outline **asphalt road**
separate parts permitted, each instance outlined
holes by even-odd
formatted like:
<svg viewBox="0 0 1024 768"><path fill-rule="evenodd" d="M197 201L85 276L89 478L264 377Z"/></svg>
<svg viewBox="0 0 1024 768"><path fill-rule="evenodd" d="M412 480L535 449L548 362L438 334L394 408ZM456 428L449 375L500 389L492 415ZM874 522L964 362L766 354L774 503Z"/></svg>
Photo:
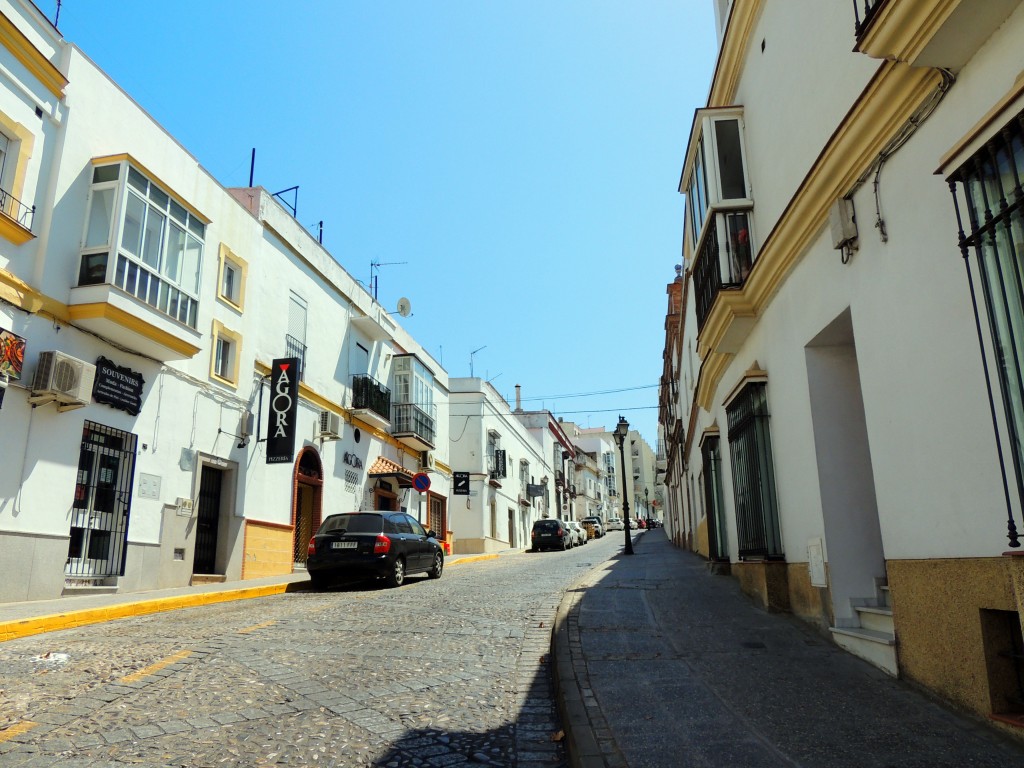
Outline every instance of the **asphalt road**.
<svg viewBox="0 0 1024 768"><path fill-rule="evenodd" d="M552 621L564 591L592 568L618 552L621 538L610 536L567 552L517 553L447 569L439 581L414 576L397 591L362 582L321 593L302 592L168 612L0 643L0 766L243 766L424 766L480 765L552 768L566 763L550 680L549 653Z"/></svg>

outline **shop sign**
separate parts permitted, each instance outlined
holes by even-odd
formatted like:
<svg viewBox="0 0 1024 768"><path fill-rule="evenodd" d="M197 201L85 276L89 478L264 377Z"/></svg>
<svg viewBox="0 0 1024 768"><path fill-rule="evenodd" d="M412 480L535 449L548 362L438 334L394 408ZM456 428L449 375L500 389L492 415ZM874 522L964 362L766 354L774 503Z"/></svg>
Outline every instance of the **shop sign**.
<svg viewBox="0 0 1024 768"><path fill-rule="evenodd" d="M355 453L345 452L343 455L343 463L356 469L363 469L363 462Z"/></svg>
<svg viewBox="0 0 1024 768"><path fill-rule="evenodd" d="M26 345L25 339L9 331L0 329L0 377L5 377L13 382L20 379L22 374Z"/></svg>
<svg viewBox="0 0 1024 768"><path fill-rule="evenodd" d="M141 411L144 379L141 373L119 365L102 356L97 359L95 379L92 396L94 401L136 415Z"/></svg>
<svg viewBox="0 0 1024 768"><path fill-rule="evenodd" d="M298 404L298 378L299 360L295 357L274 360L270 380L270 407L267 440L267 464L293 462Z"/></svg>

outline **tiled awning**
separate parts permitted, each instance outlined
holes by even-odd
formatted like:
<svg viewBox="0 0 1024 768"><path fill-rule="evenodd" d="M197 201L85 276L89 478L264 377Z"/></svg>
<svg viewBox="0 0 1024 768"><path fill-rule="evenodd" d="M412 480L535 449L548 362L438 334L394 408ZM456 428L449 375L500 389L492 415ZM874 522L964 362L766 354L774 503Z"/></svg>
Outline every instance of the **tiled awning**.
<svg viewBox="0 0 1024 768"><path fill-rule="evenodd" d="M384 457L379 457L371 466L368 472L368 477L375 479L395 479L400 487L405 488L412 486L413 473L405 469L397 463Z"/></svg>

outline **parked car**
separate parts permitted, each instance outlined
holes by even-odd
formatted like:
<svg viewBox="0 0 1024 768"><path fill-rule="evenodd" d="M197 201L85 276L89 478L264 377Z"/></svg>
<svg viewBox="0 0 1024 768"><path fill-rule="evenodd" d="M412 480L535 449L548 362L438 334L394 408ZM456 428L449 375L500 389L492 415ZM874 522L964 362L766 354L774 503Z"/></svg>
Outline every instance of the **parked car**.
<svg viewBox="0 0 1024 768"><path fill-rule="evenodd" d="M640 517L637 521L638 527L641 529L646 529L647 527L647 523L645 519L641 518Z"/></svg>
<svg viewBox="0 0 1024 768"><path fill-rule="evenodd" d="M634 530L638 528L637 520L634 518L630 518L628 521L629 529Z"/></svg>
<svg viewBox="0 0 1024 768"><path fill-rule="evenodd" d="M578 546L586 544L589 538L588 534L577 521L567 521L567 525L572 533L573 537L573 545Z"/></svg>
<svg viewBox="0 0 1024 768"><path fill-rule="evenodd" d="M624 531L625 526L621 518L617 517L612 517L607 520L606 531Z"/></svg>
<svg viewBox="0 0 1024 768"><path fill-rule="evenodd" d="M538 520L534 522L531 534L532 551L540 551L547 548L568 549L572 546L571 539L572 534L564 522L556 518Z"/></svg>
<svg viewBox="0 0 1024 768"><path fill-rule="evenodd" d="M343 577L382 577L391 588L401 586L408 574L425 573L434 580L441 577L444 566L444 551L433 530L425 530L418 521L405 513L376 511L334 514L327 517L309 542L307 568L313 587L320 588Z"/></svg>
<svg viewBox="0 0 1024 768"><path fill-rule="evenodd" d="M605 534L604 528L600 518L595 516L590 516L583 519L581 522L585 528L587 523L593 524L593 532L590 536L590 538L602 538Z"/></svg>

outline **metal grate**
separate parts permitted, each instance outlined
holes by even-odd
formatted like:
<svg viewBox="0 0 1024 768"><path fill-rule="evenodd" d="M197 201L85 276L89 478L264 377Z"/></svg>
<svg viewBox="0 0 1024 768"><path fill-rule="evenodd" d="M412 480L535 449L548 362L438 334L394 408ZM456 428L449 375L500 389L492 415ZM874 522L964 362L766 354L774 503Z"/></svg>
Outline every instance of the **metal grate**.
<svg viewBox="0 0 1024 768"><path fill-rule="evenodd" d="M765 383L748 384L727 410L730 449L733 477L739 554L741 558L780 558L783 554L777 509Z"/></svg>
<svg viewBox="0 0 1024 768"><path fill-rule="evenodd" d="M298 358L299 362L299 380L304 382L304 374L306 366L306 357L307 347L298 339L290 335L286 335L286 352L284 356L287 358L291 357Z"/></svg>
<svg viewBox="0 0 1024 768"><path fill-rule="evenodd" d="M124 575L127 535L131 505L137 438L134 434L85 421L72 512L69 547L65 570L67 576L100 578Z"/></svg>

